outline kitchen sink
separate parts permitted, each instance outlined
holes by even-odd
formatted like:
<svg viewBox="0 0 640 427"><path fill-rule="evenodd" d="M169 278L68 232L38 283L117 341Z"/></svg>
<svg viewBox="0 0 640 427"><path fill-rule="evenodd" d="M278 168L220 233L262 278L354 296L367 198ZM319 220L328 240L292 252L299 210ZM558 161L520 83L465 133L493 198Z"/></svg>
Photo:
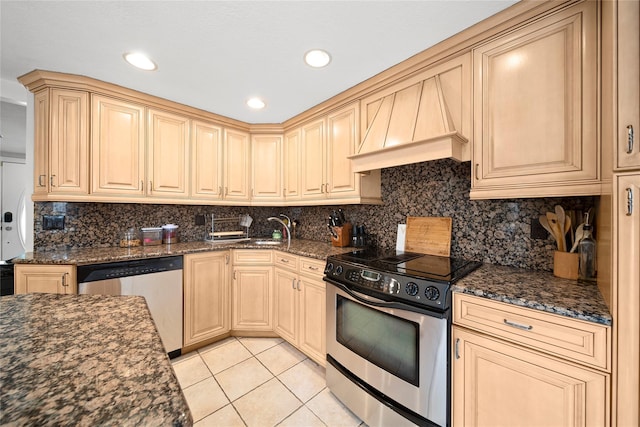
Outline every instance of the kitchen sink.
<svg viewBox="0 0 640 427"><path fill-rule="evenodd" d="M258 245L278 245L282 244L282 240L254 240L256 241L251 242Z"/></svg>

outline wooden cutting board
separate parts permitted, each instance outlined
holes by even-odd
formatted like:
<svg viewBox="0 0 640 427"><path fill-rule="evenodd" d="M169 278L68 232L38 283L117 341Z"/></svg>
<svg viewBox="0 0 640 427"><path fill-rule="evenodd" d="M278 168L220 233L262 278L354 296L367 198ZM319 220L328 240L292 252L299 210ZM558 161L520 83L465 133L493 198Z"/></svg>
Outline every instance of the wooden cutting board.
<svg viewBox="0 0 640 427"><path fill-rule="evenodd" d="M452 218L448 217L407 217L405 244L405 251L410 252L415 252L433 255L449 257L451 245Z"/></svg>

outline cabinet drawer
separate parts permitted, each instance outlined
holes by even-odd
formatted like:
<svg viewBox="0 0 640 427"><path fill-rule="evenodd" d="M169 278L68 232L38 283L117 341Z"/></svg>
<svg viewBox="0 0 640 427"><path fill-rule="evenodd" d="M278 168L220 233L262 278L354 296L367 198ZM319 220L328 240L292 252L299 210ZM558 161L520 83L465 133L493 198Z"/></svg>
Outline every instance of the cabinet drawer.
<svg viewBox="0 0 640 427"><path fill-rule="evenodd" d="M278 251L274 251L274 264L276 267L280 267L288 269L297 272L298 266L298 257L287 253Z"/></svg>
<svg viewBox="0 0 640 427"><path fill-rule="evenodd" d="M268 265L273 263L273 251L269 250L233 250L233 264L236 265Z"/></svg>
<svg viewBox="0 0 640 427"><path fill-rule="evenodd" d="M453 322L458 325L473 329L560 357L609 371L611 367L611 356L609 351L611 339L611 328L605 326L499 302L458 293L454 293Z"/></svg>
<svg viewBox="0 0 640 427"><path fill-rule="evenodd" d="M313 277L322 278L324 274L324 270L326 262L324 261L308 258L300 257L300 273Z"/></svg>

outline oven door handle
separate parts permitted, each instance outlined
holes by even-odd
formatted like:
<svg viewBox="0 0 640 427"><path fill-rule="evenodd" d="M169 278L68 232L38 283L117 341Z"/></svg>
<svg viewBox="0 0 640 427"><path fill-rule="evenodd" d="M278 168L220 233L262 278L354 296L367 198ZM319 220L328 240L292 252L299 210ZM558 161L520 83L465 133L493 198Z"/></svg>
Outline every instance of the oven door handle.
<svg viewBox="0 0 640 427"><path fill-rule="evenodd" d="M400 303L401 302L391 302L378 299L352 290L340 283L325 277L323 280L335 286L340 289L348 295L356 300L365 304L382 308L405 310L428 315L433 317L442 318L446 317L446 313L442 313L424 308L413 307L412 305Z"/></svg>

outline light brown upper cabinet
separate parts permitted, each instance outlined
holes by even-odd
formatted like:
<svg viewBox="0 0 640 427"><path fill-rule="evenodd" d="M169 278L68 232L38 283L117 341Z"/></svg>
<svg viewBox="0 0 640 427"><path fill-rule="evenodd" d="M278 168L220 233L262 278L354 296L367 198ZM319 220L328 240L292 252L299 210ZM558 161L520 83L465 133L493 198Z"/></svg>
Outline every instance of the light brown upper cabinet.
<svg viewBox="0 0 640 427"><path fill-rule="evenodd" d="M615 167L620 170L640 169L640 23L638 18L640 6L639 1L617 1L617 42L618 50L617 54L618 64L617 71L618 87L618 147Z"/></svg>
<svg viewBox="0 0 640 427"><path fill-rule="evenodd" d="M189 171L189 118L160 110L150 109L148 113L148 147L147 151L148 167L148 180L147 195L154 197L188 197Z"/></svg>
<svg viewBox="0 0 640 427"><path fill-rule="evenodd" d="M471 199L494 198L598 195L601 191L600 146L598 132L597 90L598 56L597 2L587 1L570 6L491 40L473 49L474 125L474 142Z"/></svg>
<svg viewBox="0 0 640 427"><path fill-rule="evenodd" d="M191 129L191 198L197 199L220 200L223 195L223 131L221 127L205 122L193 120Z"/></svg>
<svg viewBox="0 0 640 427"><path fill-rule="evenodd" d="M302 159L301 164L302 186L302 199L311 199L326 198L327 187L326 174L326 152L325 129L325 119L322 118L302 126L301 133Z"/></svg>
<svg viewBox="0 0 640 427"><path fill-rule="evenodd" d="M250 199L249 179L250 175L250 138L248 133L229 129L225 129L224 133L225 137L224 154L224 190L223 197L225 201L232 202L248 202Z"/></svg>
<svg viewBox="0 0 640 427"><path fill-rule="evenodd" d="M466 53L440 64L418 72L387 88L368 96L361 101L361 111L360 127L363 133L362 140L351 157L354 170L359 172L443 158L452 158L458 161L470 160L470 151L468 138L471 133L471 83L470 54Z"/></svg>
<svg viewBox="0 0 640 427"><path fill-rule="evenodd" d="M98 95L92 95L91 99L92 121L91 140L92 192L96 194L129 197L133 196L140 197L144 195L145 165L145 108L138 104Z"/></svg>
<svg viewBox="0 0 640 427"><path fill-rule="evenodd" d="M327 165L327 178L326 191L331 199L359 196L360 182L359 176L354 173L353 168L348 156L353 154L359 139L358 127L359 113L359 107L357 103L327 115Z"/></svg>
<svg viewBox="0 0 640 427"><path fill-rule="evenodd" d="M56 195L87 195L89 191L89 96L88 92L53 88L42 90L35 95L35 119L34 152L35 157L34 176L34 200L56 200Z"/></svg>
<svg viewBox="0 0 640 427"><path fill-rule="evenodd" d="M283 194L285 201L292 201L299 200L301 196L301 131L299 127L284 135L283 144Z"/></svg>
<svg viewBox="0 0 640 427"><path fill-rule="evenodd" d="M281 204L283 199L282 182L282 148L283 140L282 135L254 135L251 136L252 168L252 184L251 201L268 203L272 202Z"/></svg>

